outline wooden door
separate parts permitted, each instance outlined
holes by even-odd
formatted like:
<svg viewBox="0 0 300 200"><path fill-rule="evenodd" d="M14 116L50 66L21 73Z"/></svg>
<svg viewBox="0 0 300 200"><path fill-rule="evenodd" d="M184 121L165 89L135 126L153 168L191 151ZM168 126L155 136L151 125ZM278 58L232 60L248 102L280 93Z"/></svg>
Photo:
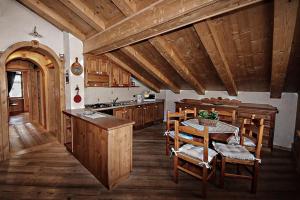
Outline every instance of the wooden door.
<svg viewBox="0 0 300 200"><path fill-rule="evenodd" d="M132 120L132 116L133 108L129 107L125 108L124 111L123 118L128 120Z"/></svg>
<svg viewBox="0 0 300 200"><path fill-rule="evenodd" d="M144 108L145 124L148 123L150 123L154 121L154 105L152 104L147 104L149 105L145 105Z"/></svg>
<svg viewBox="0 0 300 200"><path fill-rule="evenodd" d="M120 71L119 67L115 66L113 66L112 69L112 86L119 86L120 82L120 73L119 69Z"/></svg>
<svg viewBox="0 0 300 200"><path fill-rule="evenodd" d="M86 145L86 122L82 120L74 117L72 118L73 122L73 152L75 157L82 162L85 163L85 159L86 153L85 149L87 148Z"/></svg>
<svg viewBox="0 0 300 200"><path fill-rule="evenodd" d="M135 123L134 128L139 128L144 126L144 111L142 106L137 106L133 108L132 111L132 119Z"/></svg>
<svg viewBox="0 0 300 200"><path fill-rule="evenodd" d="M124 109L122 108L117 108L119 109L115 109L113 110L113 114L116 118L123 119L124 117Z"/></svg>
<svg viewBox="0 0 300 200"><path fill-rule="evenodd" d="M156 118L157 116L157 120L163 120L164 118L164 102L160 102L162 103L157 103L158 109L157 114Z"/></svg>
<svg viewBox="0 0 300 200"><path fill-rule="evenodd" d="M130 86L130 75L127 71L121 70L120 71L120 84L124 86Z"/></svg>

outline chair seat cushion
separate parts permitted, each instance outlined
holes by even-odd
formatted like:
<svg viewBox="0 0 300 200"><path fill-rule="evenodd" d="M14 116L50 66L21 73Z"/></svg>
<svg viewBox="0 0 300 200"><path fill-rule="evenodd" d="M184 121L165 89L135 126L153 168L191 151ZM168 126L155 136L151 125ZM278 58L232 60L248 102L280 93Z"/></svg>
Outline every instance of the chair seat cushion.
<svg viewBox="0 0 300 200"><path fill-rule="evenodd" d="M251 153L244 147L240 145L232 145L220 143L213 142L213 145L216 151L222 155L229 158L244 160L255 160L255 156Z"/></svg>
<svg viewBox="0 0 300 200"><path fill-rule="evenodd" d="M182 146L178 149L178 152L184 154L193 158L196 159L203 161L203 152L204 148L200 146L195 146L191 144L186 144ZM209 148L208 151L208 164L217 154L217 152L212 149Z"/></svg>
<svg viewBox="0 0 300 200"><path fill-rule="evenodd" d="M233 145L239 145L240 143L240 137L238 136L232 135L234 136L229 137L227 141L228 144ZM255 142L254 142L250 139L246 137L244 137L244 143L242 143L246 146L252 147L256 147L256 146Z"/></svg>
<svg viewBox="0 0 300 200"><path fill-rule="evenodd" d="M179 136L188 140L193 140L193 136L191 135L186 134L182 133L179 133ZM175 131L169 131L169 136L174 139L175 137Z"/></svg>

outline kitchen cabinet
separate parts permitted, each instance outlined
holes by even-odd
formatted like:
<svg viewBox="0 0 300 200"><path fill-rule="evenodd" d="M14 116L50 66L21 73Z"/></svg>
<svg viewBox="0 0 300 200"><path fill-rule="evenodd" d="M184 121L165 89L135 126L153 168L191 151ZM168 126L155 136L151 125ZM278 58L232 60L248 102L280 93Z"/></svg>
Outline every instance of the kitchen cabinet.
<svg viewBox="0 0 300 200"><path fill-rule="evenodd" d="M130 87L131 83L130 78L131 78L131 74L119 67L118 65L111 61L106 57L101 55L96 55L98 56L86 54L84 57L84 65L85 75L84 73L85 85L87 87Z"/></svg>
<svg viewBox="0 0 300 200"><path fill-rule="evenodd" d="M133 108L127 107L123 108L121 108L115 109L113 111L113 115L118 118L123 119L132 120L132 114Z"/></svg>
<svg viewBox="0 0 300 200"><path fill-rule="evenodd" d="M156 103L154 106L154 110L153 112L154 116L154 120L156 121L165 119L164 118L164 102L158 102L160 103Z"/></svg>
<svg viewBox="0 0 300 200"><path fill-rule="evenodd" d="M146 124L150 123L154 121L154 104L146 104L148 105L144 105L144 118L145 124Z"/></svg>
<svg viewBox="0 0 300 200"><path fill-rule="evenodd" d="M135 122L134 127L136 129L142 128L144 125L144 109L142 105L137 106L133 107L132 112L132 120Z"/></svg>

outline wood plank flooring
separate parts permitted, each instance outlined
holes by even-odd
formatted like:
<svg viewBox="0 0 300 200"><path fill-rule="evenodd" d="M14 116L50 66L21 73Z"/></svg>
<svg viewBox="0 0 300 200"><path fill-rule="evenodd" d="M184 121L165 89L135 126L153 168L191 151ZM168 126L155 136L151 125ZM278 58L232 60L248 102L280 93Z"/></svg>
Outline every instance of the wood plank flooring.
<svg viewBox="0 0 300 200"><path fill-rule="evenodd" d="M13 153L36 146L45 144L50 143L56 141L56 139L53 133L47 131L40 125L36 123L31 122L28 118L28 113L22 113L22 114L11 116L9 120L9 132L10 148L10 152Z"/></svg>
<svg viewBox="0 0 300 200"><path fill-rule="evenodd" d="M87 200L91 199L120 200L182 200L201 199L201 181L198 180L186 174L180 173L179 179L179 183L175 184L172 180L172 163L169 157L164 155L165 145L162 125L156 125L145 129L134 132L133 153L133 171L130 177L110 191L103 186L69 153L65 150L64 146L57 143L52 144L33 152L13 156L10 160L0 163L0 200L23 199L64 199L68 200L75 199L82 199ZM259 178L258 191L256 195L249 192L250 188L250 184L247 180L226 179L224 189L218 188L215 180L210 181L208 188L208 195L207 199L268 199L272 200L285 199L299 199L300 190L299 183L299 176L296 175L291 158L290 152L275 149L272 154L267 152L263 155L262 166Z"/></svg>

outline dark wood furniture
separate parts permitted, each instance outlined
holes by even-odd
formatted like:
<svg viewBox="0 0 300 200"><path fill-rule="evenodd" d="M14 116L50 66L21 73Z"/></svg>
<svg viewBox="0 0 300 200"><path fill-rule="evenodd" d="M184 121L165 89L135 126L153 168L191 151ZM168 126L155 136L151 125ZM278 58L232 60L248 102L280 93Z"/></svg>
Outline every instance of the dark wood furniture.
<svg viewBox="0 0 300 200"><path fill-rule="evenodd" d="M67 148L103 185L110 189L117 184L128 177L132 169L132 131L134 122L129 120L121 119L108 115L103 114L105 117L94 119L89 118L82 115L84 109L78 109L74 110L68 110L63 112L65 117L65 127L66 135L71 135L71 141L68 141Z"/></svg>
<svg viewBox="0 0 300 200"><path fill-rule="evenodd" d="M248 152L253 152L255 156L255 160L250 160L234 158L225 156L220 152L222 158L221 159L220 187L224 187L224 178L227 177L249 179L252 181L251 188L251 192L256 193L257 186L258 170L259 172L261 147L263 137L264 125L264 120L262 119L253 119L249 120L245 118L242 124L242 129L240 133L240 145L244 146L243 144L243 140L244 136L247 137L252 137L252 134L256 133L256 146L251 148L252 149ZM237 174L233 173L225 172L227 163L238 165L238 170L241 165L246 166L247 172L251 174L249 175L240 174L239 170ZM249 165L253 169L251 170L247 169ZM230 145L233 146L235 145Z"/></svg>
<svg viewBox="0 0 300 200"><path fill-rule="evenodd" d="M184 99L179 102L175 102L176 106L176 110L179 110L180 106L183 109L190 109L196 107L198 112L200 110L210 110L214 107L217 111L220 110L232 112L234 109L237 114L237 123L241 123L244 118L251 118L252 113L258 118L264 118L264 126L263 145L265 150L272 150L273 146L273 142L275 123L276 113L278 113L277 108L270 105L262 104L242 103L236 100L233 102L224 101L221 103L227 103L220 105L219 102L209 103L209 99L202 103L202 100Z"/></svg>
<svg viewBox="0 0 300 200"><path fill-rule="evenodd" d="M24 98L9 98L9 115L15 115L21 113L25 112L24 111Z"/></svg>
<svg viewBox="0 0 300 200"><path fill-rule="evenodd" d="M202 188L202 193L204 198L206 197L207 183L208 180L213 177L216 171L216 155L209 163L208 153L209 155L209 140L208 127L205 127L203 131L200 131L191 127L185 126L179 126L179 121L175 120L175 129L174 148L176 153L174 157L174 181L178 184L178 170L185 172L203 181ZM191 144L197 147L203 147L203 159L197 158L192 157L180 152L177 152L179 148L181 144ZM204 138L200 141L188 140L184 138L180 137L179 133L183 133L188 134L194 136ZM205 163L211 166L207 167L205 164L201 165L198 163ZM212 165L209 164L212 163Z"/></svg>
<svg viewBox="0 0 300 200"><path fill-rule="evenodd" d="M132 105L120 108L113 109L113 115L118 118L131 120L135 122L134 127L135 129L139 129L144 128L151 125L156 122L162 122L164 118L164 101L156 101L158 102L153 102L137 105Z"/></svg>

